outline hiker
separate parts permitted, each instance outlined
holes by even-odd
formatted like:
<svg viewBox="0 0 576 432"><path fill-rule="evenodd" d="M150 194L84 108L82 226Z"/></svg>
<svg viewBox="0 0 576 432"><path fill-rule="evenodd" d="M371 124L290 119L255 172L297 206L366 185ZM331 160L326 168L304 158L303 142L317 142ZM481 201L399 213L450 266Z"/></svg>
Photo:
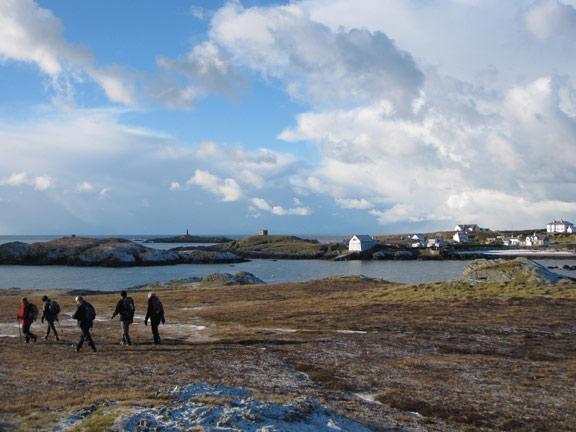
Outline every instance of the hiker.
<svg viewBox="0 0 576 432"><path fill-rule="evenodd" d="M43 304L41 322L47 321L46 333L43 340L47 340L51 330L55 337L56 341L59 341L59 337L54 324L55 321L58 321L58 314L60 310L58 303L50 299L45 295L42 298Z"/></svg>
<svg viewBox="0 0 576 432"><path fill-rule="evenodd" d="M29 343L30 339L34 342L38 341L37 340L37 336L31 333L30 328L33 322L37 317L37 308L33 304L29 303L27 298L21 298L22 305L21 314L17 316L17 319L21 319L22 328L25 338L25 343Z"/></svg>
<svg viewBox="0 0 576 432"><path fill-rule="evenodd" d="M80 295L75 298L77 305L78 305L72 317L72 318L77 320L81 333L78 343L74 346L76 351L79 352L85 340L93 351L97 351L89 330L93 327L93 322L95 318L95 311L92 305L85 300Z"/></svg>
<svg viewBox="0 0 576 432"><path fill-rule="evenodd" d="M151 326L154 339L154 344L160 344L160 338L158 328L160 323L165 324L164 311L162 303L158 297L151 291L148 295L148 306L146 316L144 322L146 326L149 318L150 320Z"/></svg>
<svg viewBox="0 0 576 432"><path fill-rule="evenodd" d="M119 314L122 327L122 340L121 345L131 345L131 342L129 334L129 327L133 322L135 310L134 302L132 298L127 296L127 292L123 290L120 295L121 295L122 299L117 302L116 308L111 318L112 319Z"/></svg>

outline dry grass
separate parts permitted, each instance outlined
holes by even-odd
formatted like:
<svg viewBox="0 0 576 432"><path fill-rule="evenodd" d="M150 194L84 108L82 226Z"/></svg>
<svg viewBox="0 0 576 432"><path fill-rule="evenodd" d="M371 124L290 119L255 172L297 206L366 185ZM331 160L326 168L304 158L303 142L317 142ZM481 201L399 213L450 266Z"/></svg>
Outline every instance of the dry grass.
<svg viewBox="0 0 576 432"><path fill-rule="evenodd" d="M85 409L84 430L108 430L115 415L110 404L123 408L161 403L167 398L165 388L199 381L246 388L267 400L286 400L307 395L376 430L397 427L436 431L508 430L513 431L576 431L574 389L576 385L576 329L574 287L565 287L566 297L541 297L526 292L521 296L476 295L457 299L452 295L439 295L437 287L405 286L351 277L301 283L250 286L206 287L190 284L158 291L166 309L167 325L160 328L163 345L152 346L150 329L141 324L146 292L133 293L138 313L131 333L136 345L120 347L120 324L108 319L119 296L115 294L86 296L99 312L93 335L100 351L74 353L70 346L78 337L73 321L62 316L63 342L45 341L27 345L19 343L18 337L0 337L0 383L4 402L0 407L0 430L32 430L52 424L64 415ZM0 324L14 323L20 306L17 294L0 296ZM74 310L73 296L54 296L67 314ZM381 403L370 402L353 395L369 394ZM28 297L39 306L41 293L28 293ZM494 285L474 289L491 293ZM42 335L39 322L32 329ZM424 417L411 415L414 410Z"/></svg>

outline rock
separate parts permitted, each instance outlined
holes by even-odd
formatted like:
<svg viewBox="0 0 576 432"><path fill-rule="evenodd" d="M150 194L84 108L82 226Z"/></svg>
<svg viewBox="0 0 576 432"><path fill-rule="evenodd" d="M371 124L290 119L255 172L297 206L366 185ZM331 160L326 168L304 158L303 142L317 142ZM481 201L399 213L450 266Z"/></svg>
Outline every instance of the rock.
<svg viewBox="0 0 576 432"><path fill-rule="evenodd" d="M147 430L177 431L184 430L211 430L255 432L260 431L284 431L288 432L307 431L327 432L332 431L369 432L368 428L324 407L312 399L300 398L287 405L273 402L261 402L253 398L249 391L239 388L230 388L219 386L211 386L202 382L187 386L178 386L170 393L177 399L169 405L152 408L135 413L129 417L119 419L114 425L114 430L132 431Z"/></svg>
<svg viewBox="0 0 576 432"><path fill-rule="evenodd" d="M232 253L226 253L203 251L187 251L179 252L153 249L131 241L117 238L99 239L76 237L67 237L48 242L40 242L29 244L18 242L7 243L0 246L0 264L33 265L103 266L110 267L144 266L157 265L168 265L184 263L224 263L241 262L245 260Z"/></svg>
<svg viewBox="0 0 576 432"><path fill-rule="evenodd" d="M202 282L221 285L221 286L238 285L246 285L261 284L265 284L265 282L254 275L248 272L240 272L235 275L232 275L228 273L217 273L205 276L202 280Z"/></svg>
<svg viewBox="0 0 576 432"><path fill-rule="evenodd" d="M569 278L550 271L543 266L537 263L524 258L517 258L512 260L497 259L497 260L478 259L470 262L464 269L459 280L465 282L473 284L483 282L506 282L517 281L525 279L529 283L546 284L544 285L555 284L560 280Z"/></svg>

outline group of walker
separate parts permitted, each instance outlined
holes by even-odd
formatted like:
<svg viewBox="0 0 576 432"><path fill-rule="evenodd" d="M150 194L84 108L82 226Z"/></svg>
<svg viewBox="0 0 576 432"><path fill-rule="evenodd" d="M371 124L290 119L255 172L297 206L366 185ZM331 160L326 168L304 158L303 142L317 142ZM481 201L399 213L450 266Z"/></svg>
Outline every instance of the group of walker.
<svg viewBox="0 0 576 432"><path fill-rule="evenodd" d="M93 351L97 351L95 344L90 333L96 316L95 308L80 295L75 297L77 307L71 318L77 320L81 333L78 341L73 347L78 353L85 341ZM133 322L135 310L134 300L128 296L126 291L121 291L121 297L110 319L114 318L119 314L122 327L122 345L132 345L129 333L129 327ZM144 322L147 326L149 319L155 344L160 344L158 326L165 323L164 311L162 301L151 291L148 295L148 307ZM23 297L21 313L16 318L21 321L24 343L36 342L38 337L30 331L31 324L39 317L38 308ZM52 331L56 340L60 339L54 322L59 322L58 315L60 311L60 307L57 302L45 295L41 298L43 302L41 322L47 321L46 333L43 339L47 340Z"/></svg>

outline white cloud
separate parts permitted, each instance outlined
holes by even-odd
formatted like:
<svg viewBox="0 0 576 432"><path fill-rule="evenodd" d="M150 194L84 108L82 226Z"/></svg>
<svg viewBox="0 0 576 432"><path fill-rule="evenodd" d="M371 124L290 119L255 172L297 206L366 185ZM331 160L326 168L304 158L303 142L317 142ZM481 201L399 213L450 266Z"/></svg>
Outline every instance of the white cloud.
<svg viewBox="0 0 576 432"><path fill-rule="evenodd" d="M310 209L303 207L298 207L286 209L281 206L274 206L270 205L267 201L261 198L252 198L251 201L252 203L257 209L271 213L278 216L294 215L301 216L306 216L310 214Z"/></svg>
<svg viewBox="0 0 576 432"><path fill-rule="evenodd" d="M29 177L26 172L21 172L19 173L15 173L4 179L0 181L0 185L13 186L20 186L25 185L32 186L36 190L44 191L55 186L51 177L45 175L43 176Z"/></svg>
<svg viewBox="0 0 576 432"><path fill-rule="evenodd" d="M85 181L76 185L76 191L80 193L85 192L89 192L93 191L94 188L89 182Z"/></svg>
<svg viewBox="0 0 576 432"><path fill-rule="evenodd" d="M359 199L354 199L336 198L336 202L340 207L350 209L355 209L362 210L371 209L375 206L371 202L363 198Z"/></svg>
<svg viewBox="0 0 576 432"><path fill-rule="evenodd" d="M196 170L194 176L187 181L187 185L197 185L214 194L221 197L222 201L227 202L240 200L239 199L244 195L238 184L233 178L226 178L224 179L216 176L207 171L201 170Z"/></svg>
<svg viewBox="0 0 576 432"><path fill-rule="evenodd" d="M101 200L106 199L110 197L109 193L111 189L109 188L102 188L99 193L99 199Z"/></svg>
<svg viewBox="0 0 576 432"><path fill-rule="evenodd" d="M418 94L423 78L410 54L399 50L393 41L383 32L372 32L362 29L352 29L348 31L333 31L319 22L313 21L307 13L295 3L286 6L244 9L234 1L217 12L212 21L211 38L233 53L236 63L284 80L287 90L293 97L312 104L329 102L348 104L384 99L392 100L397 107L404 108L405 102Z"/></svg>
<svg viewBox="0 0 576 432"><path fill-rule="evenodd" d="M401 117L379 104L352 109L301 114L296 127L283 132L280 137L289 141L302 140L316 142L323 155L323 160L314 177L293 181L298 187L319 194L331 195L341 207L369 210L383 224L405 221L431 224L451 220L478 220L496 227L516 225L513 220L521 217L523 226L538 226L538 222L549 218L545 205L553 203L556 208L571 209L576 202L576 195L567 185L576 183L576 120L570 107L576 102L574 89L568 80L556 77L544 77L524 86L515 86L499 97L478 91L471 87L454 86L451 80L434 79L434 88L425 88L423 102L417 115L410 118ZM371 196L370 202L365 199L353 200L349 196ZM513 211L504 210L506 200L514 207Z"/></svg>
<svg viewBox="0 0 576 432"><path fill-rule="evenodd" d="M172 182L170 186L170 189L171 191L182 190L183 188L179 182Z"/></svg>
<svg viewBox="0 0 576 432"><path fill-rule="evenodd" d="M46 190L54 186L52 179L50 176L38 176L34 178L34 189L37 190Z"/></svg>
<svg viewBox="0 0 576 432"><path fill-rule="evenodd" d="M523 15L524 21L528 29L537 37L541 39L546 39L552 36L563 36L572 37L576 36L576 9L572 6L563 3L557 0L537 0L524 11Z"/></svg>
<svg viewBox="0 0 576 432"><path fill-rule="evenodd" d="M39 7L33 0L5 0L0 3L0 58L7 60L26 62L36 64L43 72L51 77L54 89L68 99L73 91L70 82L77 80L79 72L87 75L101 86L110 100L127 104L134 103L133 89L129 81L123 72L116 68L99 68L94 65L92 53L88 48L76 46L67 42L63 35L64 27L62 23L50 10Z"/></svg>
<svg viewBox="0 0 576 432"><path fill-rule="evenodd" d="M209 92L216 94L222 94L230 97L234 97L239 89L245 87L244 80L237 70L230 57L213 42L207 41L195 47L183 57L175 60L171 60L163 57L158 57L157 62L164 70L175 72L186 77L189 81L197 96L202 96Z"/></svg>
<svg viewBox="0 0 576 432"><path fill-rule="evenodd" d="M26 172L22 172L18 173L15 173L6 178L2 180L0 180L0 185L18 186L23 184L27 184L29 181L28 176Z"/></svg>

